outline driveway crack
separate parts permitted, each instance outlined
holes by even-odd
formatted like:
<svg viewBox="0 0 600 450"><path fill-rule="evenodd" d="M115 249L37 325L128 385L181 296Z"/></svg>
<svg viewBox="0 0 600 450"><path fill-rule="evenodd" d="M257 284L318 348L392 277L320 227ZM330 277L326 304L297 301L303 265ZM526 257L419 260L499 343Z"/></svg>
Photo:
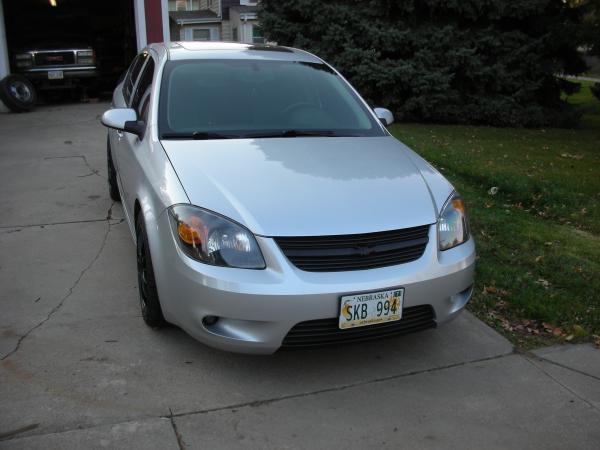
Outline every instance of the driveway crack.
<svg viewBox="0 0 600 450"><path fill-rule="evenodd" d="M30 334L50 320L55 313L59 311L66 301L72 294L84 276L94 265L101 255L106 245L112 226L116 225L124 221L121 219L115 223L111 223L112 208L114 204L114 201L108 211L106 220L107 224L107 229L99 249L91 261L83 268L75 281L68 290L66 294L49 312L44 319L39 322L22 335L19 338L14 348L0 358L1 362L18 352L23 342Z"/></svg>
<svg viewBox="0 0 600 450"><path fill-rule="evenodd" d="M106 178L99 173L101 172L97 169L94 169L89 163L85 155L73 155L69 156L61 156L45 157L44 160L62 159L81 158L86 166L90 171L90 173L77 176L80 178L86 177L94 175L98 176L102 178Z"/></svg>
<svg viewBox="0 0 600 450"><path fill-rule="evenodd" d="M455 368L499 359L514 355L513 351L507 353L486 357L430 368L406 372L368 380L364 380L356 382L305 392L280 396L261 400L257 400L236 404L227 405L199 410L176 413L171 412L170 416L163 416L161 417L170 419L201 414L205 414L248 407L257 407L283 401L313 396L332 392L336 392L354 388L413 376L428 373L432 373Z"/></svg>
<svg viewBox="0 0 600 450"><path fill-rule="evenodd" d="M184 450L186 449L184 441L182 436L178 429L174 419L173 411L169 408L170 415L169 419L175 435L179 449L180 450Z"/></svg>

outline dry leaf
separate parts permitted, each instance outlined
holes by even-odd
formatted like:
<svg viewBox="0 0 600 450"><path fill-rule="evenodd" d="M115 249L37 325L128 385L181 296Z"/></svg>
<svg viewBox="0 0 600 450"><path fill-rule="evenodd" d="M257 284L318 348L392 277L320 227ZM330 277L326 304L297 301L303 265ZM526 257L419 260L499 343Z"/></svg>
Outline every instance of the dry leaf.
<svg viewBox="0 0 600 450"><path fill-rule="evenodd" d="M483 294L495 294L497 291L497 289L493 286L484 286Z"/></svg>
<svg viewBox="0 0 600 450"><path fill-rule="evenodd" d="M552 334L557 337L562 335L563 333L561 328L559 327L552 329Z"/></svg>

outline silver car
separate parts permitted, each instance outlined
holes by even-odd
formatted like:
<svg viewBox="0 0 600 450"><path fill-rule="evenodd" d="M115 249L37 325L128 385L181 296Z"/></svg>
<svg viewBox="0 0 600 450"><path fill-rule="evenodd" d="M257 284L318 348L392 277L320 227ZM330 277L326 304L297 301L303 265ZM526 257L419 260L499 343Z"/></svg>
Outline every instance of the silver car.
<svg viewBox="0 0 600 450"><path fill-rule="evenodd" d="M123 82L114 91L112 108L101 119L108 128L108 164L110 196L121 201L136 246L140 303L145 322L154 328L172 322L205 344L225 350L250 353L272 353L281 348L321 346L392 336L436 326L457 316L472 295L476 246L469 230L464 202L446 179L427 162L389 134L386 128L394 119L386 109L372 109L337 71L310 53L292 48L221 43L182 42L150 45L133 62Z"/></svg>

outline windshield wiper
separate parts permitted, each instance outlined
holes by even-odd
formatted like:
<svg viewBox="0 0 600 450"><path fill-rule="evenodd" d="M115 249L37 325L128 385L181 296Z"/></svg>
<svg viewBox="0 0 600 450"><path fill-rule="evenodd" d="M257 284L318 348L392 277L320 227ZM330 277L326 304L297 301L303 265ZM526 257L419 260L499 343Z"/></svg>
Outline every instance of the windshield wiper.
<svg viewBox="0 0 600 450"><path fill-rule="evenodd" d="M206 132L201 132L197 132L189 133L166 133L162 134L161 139L185 139L200 140L223 139L229 139L236 138L239 136L230 135L226 135L218 133Z"/></svg>
<svg viewBox="0 0 600 450"><path fill-rule="evenodd" d="M313 131L308 130L306 131L291 129L289 130L278 131L270 132L256 133L252 134L252 133L243 135L244 138L283 138L306 137L332 137L336 136L335 132L327 130Z"/></svg>

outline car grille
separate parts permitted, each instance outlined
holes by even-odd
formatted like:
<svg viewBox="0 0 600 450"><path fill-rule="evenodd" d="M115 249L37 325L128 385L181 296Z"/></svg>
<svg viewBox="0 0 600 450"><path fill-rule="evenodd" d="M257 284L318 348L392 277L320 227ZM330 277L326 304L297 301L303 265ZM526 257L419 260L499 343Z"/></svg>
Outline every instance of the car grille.
<svg viewBox="0 0 600 450"><path fill-rule="evenodd" d="M66 51L62 52L37 52L35 55L35 61L36 65L41 66L58 66L75 63L75 55L73 51Z"/></svg>
<svg viewBox="0 0 600 450"><path fill-rule="evenodd" d="M376 268L406 263L417 259L421 257L428 243L428 237L429 225L391 231L362 234L298 237L275 237L276 242L290 262L301 270L319 272L360 270Z"/></svg>
<svg viewBox="0 0 600 450"><path fill-rule="evenodd" d="M429 305L422 305L404 308L401 320L392 322L343 330L338 327L338 318L322 319L303 322L299 323L292 328L283 340L282 348L298 348L353 343L405 334L431 328L436 326L434 309Z"/></svg>

